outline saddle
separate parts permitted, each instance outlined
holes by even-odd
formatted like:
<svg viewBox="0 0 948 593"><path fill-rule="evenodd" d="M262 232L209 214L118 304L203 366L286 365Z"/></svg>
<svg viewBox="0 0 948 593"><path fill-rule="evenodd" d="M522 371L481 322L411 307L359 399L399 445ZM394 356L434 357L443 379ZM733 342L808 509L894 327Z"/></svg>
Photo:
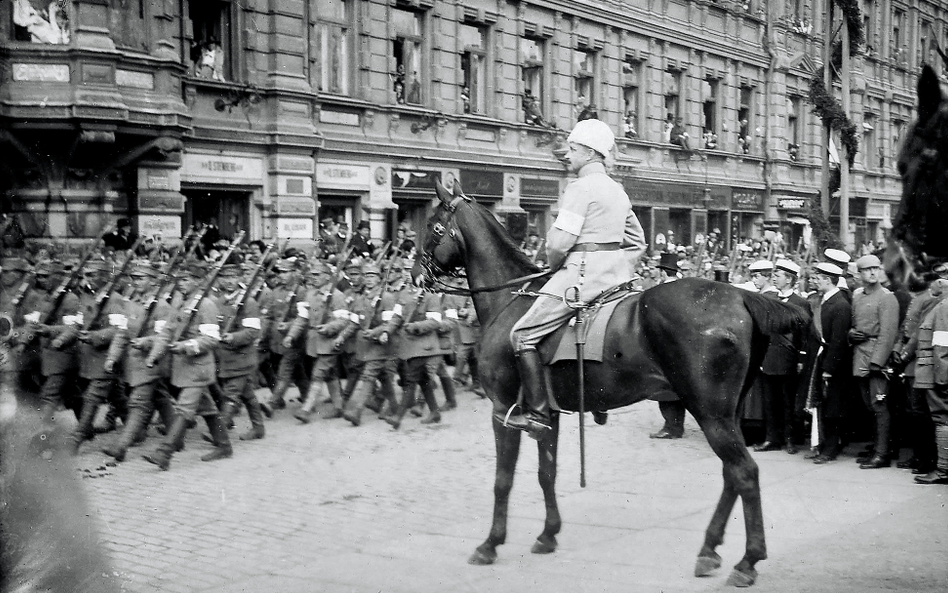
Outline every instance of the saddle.
<svg viewBox="0 0 948 593"><path fill-rule="evenodd" d="M607 325L619 304L627 298L640 294L642 291L633 287L631 281L611 288L599 294L587 303L584 312L586 321L581 325L585 340L583 361L602 362ZM575 316L562 326L544 338L537 347L544 366L563 361L577 360Z"/></svg>

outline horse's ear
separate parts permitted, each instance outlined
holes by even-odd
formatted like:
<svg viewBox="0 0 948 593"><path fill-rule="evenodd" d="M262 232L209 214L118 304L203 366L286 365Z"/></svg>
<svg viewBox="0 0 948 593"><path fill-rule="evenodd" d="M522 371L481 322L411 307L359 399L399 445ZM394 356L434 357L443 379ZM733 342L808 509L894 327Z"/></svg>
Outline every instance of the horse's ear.
<svg viewBox="0 0 948 593"><path fill-rule="evenodd" d="M937 75L927 63L923 68L919 79L917 91L918 97L918 123L923 126L938 110L943 99L940 84Z"/></svg>
<svg viewBox="0 0 948 593"><path fill-rule="evenodd" d="M460 197L465 197L459 180L454 178L453 185L453 195L455 198Z"/></svg>
<svg viewBox="0 0 948 593"><path fill-rule="evenodd" d="M440 179L436 179L434 184L437 196L440 201L445 204L450 204L453 198L453 197L449 190L445 187ZM457 186L457 182L455 182L455 187Z"/></svg>

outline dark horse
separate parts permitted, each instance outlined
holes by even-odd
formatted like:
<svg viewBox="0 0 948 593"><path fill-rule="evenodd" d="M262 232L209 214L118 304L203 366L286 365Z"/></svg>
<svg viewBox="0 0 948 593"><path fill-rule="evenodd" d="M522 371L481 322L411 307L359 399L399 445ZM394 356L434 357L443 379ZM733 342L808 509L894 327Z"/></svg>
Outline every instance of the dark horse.
<svg viewBox="0 0 948 593"><path fill-rule="evenodd" d="M600 412L627 406L662 391L676 392L702 428L710 444L723 463L724 488L698 556L695 574L703 577L722 565L715 548L722 543L726 522L738 496L742 498L747 538L745 555L732 572L729 583L740 586L752 585L756 578L755 564L766 557L766 552L757 465L749 455L736 420L739 401L748 390L759 367L771 333L788 331L808 321L807 314L792 306L724 284L698 279L686 279L656 287L621 302L608 327L602 362L585 364L585 410ZM426 243L414 271L415 278L424 273L427 283L464 267L482 329L479 357L480 377L497 410L505 411L517 400L520 381L510 337L511 328L530 306L532 298L511 295L511 290L489 290L540 271L519 249L490 212L462 194L456 183L453 195L436 182L440 202L429 221ZM522 434L493 421L496 448L495 501L491 532L469 560L473 564L491 564L496 558L496 547L505 542L509 498ZM535 553L553 553L561 523L555 493L558 422L554 414L553 429L539 441L539 481L546 504L545 526L531 550ZM578 384L576 363L564 362L550 367L557 402L563 410L578 410ZM536 280L531 289L537 290L543 281Z"/></svg>
<svg viewBox="0 0 948 593"><path fill-rule="evenodd" d="M946 232L948 228L948 106L937 76L930 66L924 65L917 85L918 119L910 128L901 147L897 165L903 182L902 197L884 257L884 267L891 281L898 284L907 284L921 276L936 263L948 260L948 242Z"/></svg>

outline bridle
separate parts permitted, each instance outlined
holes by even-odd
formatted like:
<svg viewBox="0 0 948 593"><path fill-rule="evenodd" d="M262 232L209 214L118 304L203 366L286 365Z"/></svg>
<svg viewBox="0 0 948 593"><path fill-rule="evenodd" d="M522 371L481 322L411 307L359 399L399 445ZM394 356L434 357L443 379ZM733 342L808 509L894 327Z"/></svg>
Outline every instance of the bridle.
<svg viewBox="0 0 948 593"><path fill-rule="evenodd" d="M448 215L446 220L434 223L431 228L431 241L422 252L419 262L423 272L423 285L431 287L441 293L468 296L479 293L492 292L515 287L520 287L536 279L551 275L551 271L544 271L516 278L502 284L463 289L442 280L443 277L454 278L466 278L464 271L460 266L446 270L432 255L448 238L455 242L463 254L466 248L463 236L458 227L455 217L456 211L461 204L469 204L474 201L466 195L462 194L455 197L448 203L439 200L439 207L444 209Z"/></svg>

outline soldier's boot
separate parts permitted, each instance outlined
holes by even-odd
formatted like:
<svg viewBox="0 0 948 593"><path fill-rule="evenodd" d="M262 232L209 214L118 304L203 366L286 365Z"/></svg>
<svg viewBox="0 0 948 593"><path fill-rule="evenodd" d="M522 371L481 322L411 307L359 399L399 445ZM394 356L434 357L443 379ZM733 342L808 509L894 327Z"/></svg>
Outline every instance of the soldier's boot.
<svg viewBox="0 0 948 593"><path fill-rule="evenodd" d="M112 445L104 447L102 451L119 462L124 461L128 449L147 425L151 415L150 411L138 408L132 408L129 413L127 420L119 437Z"/></svg>
<svg viewBox="0 0 948 593"><path fill-rule="evenodd" d="M278 379L272 391L268 402L267 403L272 410L281 410L286 408L285 395L290 386L290 379Z"/></svg>
<svg viewBox="0 0 948 593"><path fill-rule="evenodd" d="M147 461L158 466L161 470L166 471L170 468L170 462L173 455L179 448L183 442L190 421L182 415L176 415L164 439L154 452L143 455L143 458Z"/></svg>
<svg viewBox="0 0 948 593"><path fill-rule="evenodd" d="M925 475L920 475L915 478L915 482L921 484L948 484L948 425L936 425L935 429L935 433L937 449L937 456L936 469Z"/></svg>
<svg viewBox="0 0 948 593"><path fill-rule="evenodd" d="M429 414L419 422L422 424L440 423L441 419L440 411L438 406L434 389L433 383L429 380L420 387L429 410Z"/></svg>
<svg viewBox="0 0 948 593"><path fill-rule="evenodd" d="M394 388L393 382L391 379L383 377L381 381L380 392L387 403L379 412L379 419L384 419L397 413L399 407L399 403Z"/></svg>
<svg viewBox="0 0 948 593"><path fill-rule="evenodd" d="M264 414L260 403L252 391L242 399L247 409L251 427L249 431L242 433L239 437L240 440L250 440L263 439L265 435L265 430L263 418Z"/></svg>
<svg viewBox="0 0 948 593"><path fill-rule="evenodd" d="M143 444L147 437L147 430L153 419L156 412L153 410L144 416L144 420L140 425L133 436L133 438L128 447L134 447ZM131 409L128 416L125 421L125 425L132 424L134 415L134 409ZM125 429L123 425L123 435Z"/></svg>
<svg viewBox="0 0 948 593"><path fill-rule="evenodd" d="M214 415L205 416L205 420L209 427L216 443L215 449L211 452L201 457L201 461L213 461L232 457L233 451L232 446L229 439L228 430L224 421L220 416Z"/></svg>
<svg viewBox="0 0 948 593"><path fill-rule="evenodd" d="M345 405L343 398L342 389L339 380L334 378L326 381L326 387L330 401L332 405L332 411L328 412L324 417L328 419L335 418L339 418L343 416L343 412Z"/></svg>
<svg viewBox="0 0 948 593"><path fill-rule="evenodd" d="M423 395L420 393L416 393L414 402L411 407L410 411L413 416L420 417L424 416L424 409L425 401ZM422 378L422 382L426 379Z"/></svg>
<svg viewBox="0 0 948 593"><path fill-rule="evenodd" d="M454 383L449 374L445 374L439 376L439 377L446 400L445 404L442 408L442 410L447 411L452 410L457 408L456 392Z"/></svg>
<svg viewBox="0 0 948 593"><path fill-rule="evenodd" d="M401 404L398 407L396 413L392 416L383 419L396 430L398 430L405 415L414 403L417 388L417 384L413 383L407 383L404 388Z"/></svg>
<svg viewBox="0 0 948 593"><path fill-rule="evenodd" d="M165 397L156 403L156 409L163 425L164 435L173 422L176 414L174 407L174 401L169 397Z"/></svg>
<svg viewBox="0 0 948 593"><path fill-rule="evenodd" d="M374 381L360 379L357 383L353 392L346 404L343 413L343 417L353 425L358 427L361 423L362 407L367 407L366 400L370 391L374 389Z"/></svg>
<svg viewBox="0 0 948 593"><path fill-rule="evenodd" d="M293 414L294 418L305 424L310 422L315 408L320 398L320 392L325 384L321 381L312 381L307 392L305 401L299 410Z"/></svg>
<svg viewBox="0 0 948 593"><path fill-rule="evenodd" d="M228 401L224 402L219 413L216 417L220 419L225 427L229 429L234 427L233 418L235 415L239 405L233 402ZM208 422L209 434L202 434L202 439L207 442L217 446L217 440L210 422ZM205 416L206 421L211 416Z"/></svg>
<svg viewBox="0 0 948 593"><path fill-rule="evenodd" d="M546 433L552 429L549 403L542 363L538 351L534 348L523 348L518 354L518 364L521 380L521 387L524 393L524 404L527 409L516 415L504 414L500 412L495 412L495 419L507 427L526 431L530 437L538 440Z"/></svg>
<svg viewBox="0 0 948 593"><path fill-rule="evenodd" d="M81 415L68 443L68 451L74 455L78 454L79 448L83 442L93 439L95 434L93 425L97 411L99 406L90 402L84 402Z"/></svg>

